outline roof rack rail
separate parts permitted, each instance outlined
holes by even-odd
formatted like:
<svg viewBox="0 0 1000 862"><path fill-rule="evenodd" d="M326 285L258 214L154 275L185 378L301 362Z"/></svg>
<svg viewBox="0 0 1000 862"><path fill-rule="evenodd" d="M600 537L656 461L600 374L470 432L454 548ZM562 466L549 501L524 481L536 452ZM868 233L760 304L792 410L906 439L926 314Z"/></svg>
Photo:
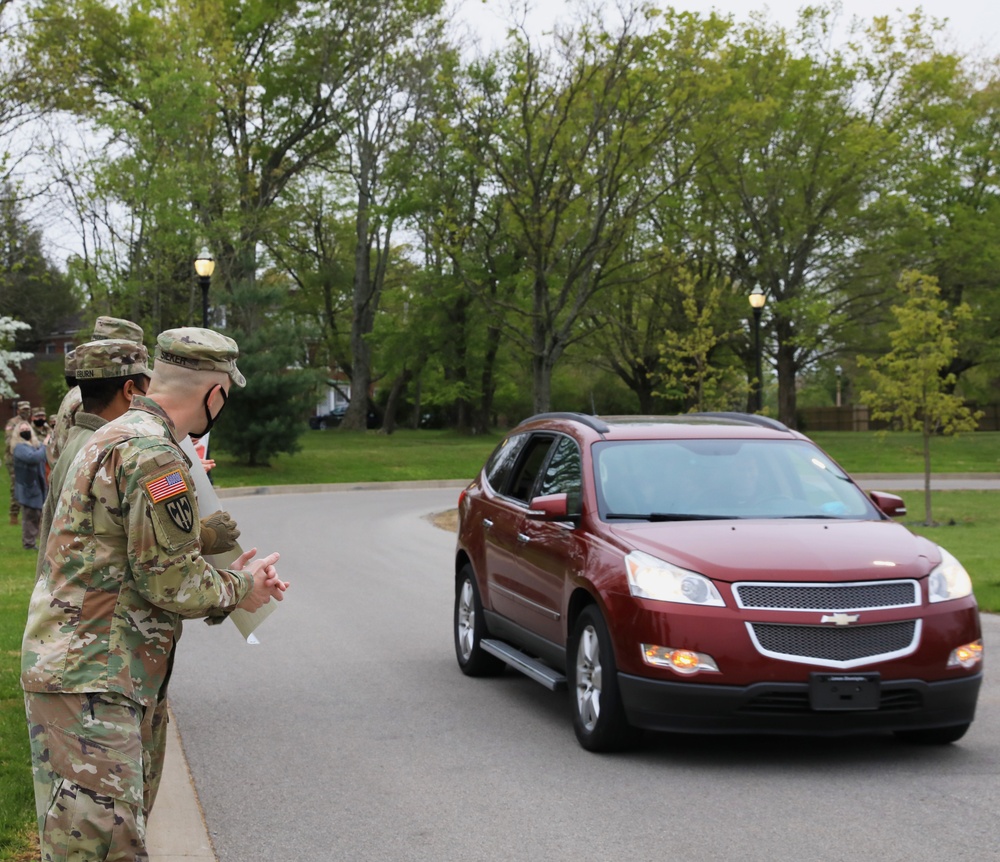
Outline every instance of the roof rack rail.
<svg viewBox="0 0 1000 862"><path fill-rule="evenodd" d="M718 412L704 412L688 414L686 415L699 417L727 419L739 421L757 425L775 430L786 431L790 430L785 424L773 418L757 414L751 414L732 411L722 411Z"/></svg>
<svg viewBox="0 0 1000 862"><path fill-rule="evenodd" d="M610 426L604 421L595 415L573 412L546 412L531 416L521 421L518 425L537 420L543 420L561 419L575 421L579 422L602 434L610 431Z"/></svg>

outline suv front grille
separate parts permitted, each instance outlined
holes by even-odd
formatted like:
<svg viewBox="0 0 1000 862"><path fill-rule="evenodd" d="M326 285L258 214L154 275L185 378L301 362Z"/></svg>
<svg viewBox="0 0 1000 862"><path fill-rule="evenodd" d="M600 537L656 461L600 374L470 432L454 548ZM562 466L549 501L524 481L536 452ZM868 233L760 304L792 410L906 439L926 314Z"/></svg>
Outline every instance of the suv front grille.
<svg viewBox="0 0 1000 862"><path fill-rule="evenodd" d="M813 713L808 691L771 690L760 693L741 706L739 711L743 713L762 714L804 715ZM880 697L879 710L883 712L902 712L920 709L924 703L919 691L911 689L882 690Z"/></svg>
<svg viewBox="0 0 1000 862"><path fill-rule="evenodd" d="M734 585L734 593L740 608L800 611L854 611L917 606L920 602L918 584L912 580L849 583L840 585L821 584L743 583Z"/></svg>
<svg viewBox="0 0 1000 862"><path fill-rule="evenodd" d="M921 627L920 619L899 622L854 626L838 626L794 625L762 623L746 623L755 647L764 655L789 661L839 668L847 668L909 654L917 648Z"/></svg>

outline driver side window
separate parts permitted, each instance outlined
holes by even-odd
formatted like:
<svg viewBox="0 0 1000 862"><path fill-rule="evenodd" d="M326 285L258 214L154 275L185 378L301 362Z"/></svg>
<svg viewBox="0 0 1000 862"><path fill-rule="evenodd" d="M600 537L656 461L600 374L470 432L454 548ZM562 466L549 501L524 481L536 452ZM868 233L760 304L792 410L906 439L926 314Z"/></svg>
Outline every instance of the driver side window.
<svg viewBox="0 0 1000 862"><path fill-rule="evenodd" d="M581 456L576 442L568 437L561 437L555 447L547 466L538 493L544 495L566 493L571 501L579 501L581 493L582 477Z"/></svg>
<svg viewBox="0 0 1000 862"><path fill-rule="evenodd" d="M553 437L546 435L536 435L531 437L525 446L515 474L512 479L507 495L525 503L531 500L533 488L545 462L550 448L553 443Z"/></svg>

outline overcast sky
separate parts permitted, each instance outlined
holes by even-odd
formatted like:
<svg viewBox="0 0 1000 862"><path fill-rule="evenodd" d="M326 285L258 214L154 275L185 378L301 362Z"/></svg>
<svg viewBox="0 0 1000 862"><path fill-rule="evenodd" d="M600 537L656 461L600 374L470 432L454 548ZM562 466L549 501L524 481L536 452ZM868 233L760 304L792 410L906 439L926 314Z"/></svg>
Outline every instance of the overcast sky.
<svg viewBox="0 0 1000 862"><path fill-rule="evenodd" d="M938 19L948 19L947 28L957 47L965 51L993 56L1000 54L1000 0L927 0L921 3L908 3L897 0L842 0L841 5L845 22L856 16L868 18L878 15L892 15L898 10L908 12L920 7L926 15ZM657 5L707 14L713 9L722 14L731 14L740 21L755 11L766 11L768 17L783 25L792 25L797 17L797 11L806 4L803 0L769 0L765 3L748 0L682 0L672 3L660 0ZM506 11L512 5L509 0L453 0L457 20L467 22L470 28L482 38L484 47L496 46L502 38L510 18ZM561 16L567 16L574 0L533 0L528 22L530 32L540 34ZM516 6L524 4L515 0Z"/></svg>

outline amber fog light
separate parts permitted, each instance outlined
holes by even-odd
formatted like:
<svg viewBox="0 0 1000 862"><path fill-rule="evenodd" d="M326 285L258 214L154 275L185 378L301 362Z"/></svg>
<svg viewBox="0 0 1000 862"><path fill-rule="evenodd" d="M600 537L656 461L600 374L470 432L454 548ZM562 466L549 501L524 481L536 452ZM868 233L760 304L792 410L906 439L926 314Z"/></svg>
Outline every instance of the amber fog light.
<svg viewBox="0 0 1000 862"><path fill-rule="evenodd" d="M642 644L644 661L651 666L668 668L682 675L689 675L701 672L718 672L718 668L713 658L708 655L688 650L663 647L655 645Z"/></svg>
<svg viewBox="0 0 1000 862"><path fill-rule="evenodd" d="M950 655L947 663L947 667L960 667L968 669L974 667L982 661L983 653L983 648L982 639L977 641L961 646L953 650Z"/></svg>

